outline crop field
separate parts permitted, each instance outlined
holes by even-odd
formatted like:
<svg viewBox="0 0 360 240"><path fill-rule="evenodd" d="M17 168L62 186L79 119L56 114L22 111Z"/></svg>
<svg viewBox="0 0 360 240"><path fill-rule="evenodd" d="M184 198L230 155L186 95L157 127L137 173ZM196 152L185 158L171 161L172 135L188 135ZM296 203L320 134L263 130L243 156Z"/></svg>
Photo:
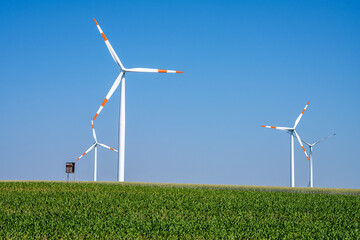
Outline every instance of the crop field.
<svg viewBox="0 0 360 240"><path fill-rule="evenodd" d="M289 188L206 185L156 184L124 183L76 183L54 182L4 182L0 183L0 239L117 239L121 238L130 239L218 239L222 238L231 239L275 239L284 238L289 239L302 238L325 239L360 239L360 190L352 190Z"/></svg>

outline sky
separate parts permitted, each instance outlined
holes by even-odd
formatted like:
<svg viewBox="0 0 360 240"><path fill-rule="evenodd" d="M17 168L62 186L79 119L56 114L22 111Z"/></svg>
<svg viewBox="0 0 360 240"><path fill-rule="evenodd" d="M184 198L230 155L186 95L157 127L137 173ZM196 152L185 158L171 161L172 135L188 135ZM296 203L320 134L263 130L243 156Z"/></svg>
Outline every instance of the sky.
<svg viewBox="0 0 360 240"><path fill-rule="evenodd" d="M0 121L0 180L66 180L65 162L74 161L93 143L90 119L96 112L120 71L107 49L92 18L97 20L125 67L146 67L184 71L184 74L159 74L127 73L126 78L126 136L125 181L135 182L190 183L277 186L290 186L290 135L277 130L261 128L260 125L292 127L307 102L311 101L296 130L304 141L314 142L333 133L337 135L317 145L313 150L314 187L360 188L359 127L360 79L360 2L353 1L133 1L3 1L0 10L0 25L3 33L0 39L0 99L2 106ZM117 148L120 92L118 88L94 123L99 142ZM98 181L117 181L117 153L98 148ZM309 163L296 140L295 143L295 186L306 187L309 181ZM93 180L94 152L90 152L76 163L76 179L80 181Z"/></svg>

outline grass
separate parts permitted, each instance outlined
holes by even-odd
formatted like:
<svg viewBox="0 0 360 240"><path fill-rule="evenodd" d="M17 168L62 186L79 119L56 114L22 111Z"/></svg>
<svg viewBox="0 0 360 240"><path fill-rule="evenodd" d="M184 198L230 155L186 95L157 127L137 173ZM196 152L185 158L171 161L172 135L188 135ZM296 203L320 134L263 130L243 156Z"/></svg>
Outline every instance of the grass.
<svg viewBox="0 0 360 240"><path fill-rule="evenodd" d="M236 239L262 238L271 239L285 238L289 239L300 238L327 239L360 239L360 190L346 189L322 189L218 185L162 184L130 183L85 183L0 181L0 239L10 238L17 239L23 238L52 239L89 239L99 238L106 239L133 238L144 239L217 239L221 238Z"/></svg>

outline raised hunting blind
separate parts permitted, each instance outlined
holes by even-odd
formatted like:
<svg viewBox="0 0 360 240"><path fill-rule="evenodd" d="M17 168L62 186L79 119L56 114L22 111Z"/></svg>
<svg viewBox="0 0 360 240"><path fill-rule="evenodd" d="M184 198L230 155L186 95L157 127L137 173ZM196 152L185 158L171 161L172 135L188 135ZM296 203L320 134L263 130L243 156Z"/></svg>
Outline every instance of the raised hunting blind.
<svg viewBox="0 0 360 240"><path fill-rule="evenodd" d="M66 162L66 169L65 169L67 176L67 181L72 180L76 181L75 180L75 162Z"/></svg>

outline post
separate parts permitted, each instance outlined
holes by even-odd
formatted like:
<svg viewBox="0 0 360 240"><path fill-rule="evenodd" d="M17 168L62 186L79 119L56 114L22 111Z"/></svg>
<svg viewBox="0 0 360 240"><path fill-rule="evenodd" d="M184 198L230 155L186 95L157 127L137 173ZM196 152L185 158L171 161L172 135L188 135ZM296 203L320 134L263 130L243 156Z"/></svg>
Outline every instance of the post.
<svg viewBox="0 0 360 240"><path fill-rule="evenodd" d="M313 188L313 167L312 152L312 147L310 147L310 187Z"/></svg>
<svg viewBox="0 0 360 240"><path fill-rule="evenodd" d="M94 151L95 153L94 168L94 181L97 181L97 145L96 143Z"/></svg>
<svg viewBox="0 0 360 240"><path fill-rule="evenodd" d="M120 106L119 127L119 143L118 141L119 146L118 159L118 181L120 182L124 182L124 171L125 151L125 76L124 74L121 80L121 87Z"/></svg>
<svg viewBox="0 0 360 240"><path fill-rule="evenodd" d="M291 149L290 157L291 163L290 162L291 167L291 171L290 175L291 179L291 187L295 187L295 180L294 163L294 138L293 133L292 131L290 135Z"/></svg>

